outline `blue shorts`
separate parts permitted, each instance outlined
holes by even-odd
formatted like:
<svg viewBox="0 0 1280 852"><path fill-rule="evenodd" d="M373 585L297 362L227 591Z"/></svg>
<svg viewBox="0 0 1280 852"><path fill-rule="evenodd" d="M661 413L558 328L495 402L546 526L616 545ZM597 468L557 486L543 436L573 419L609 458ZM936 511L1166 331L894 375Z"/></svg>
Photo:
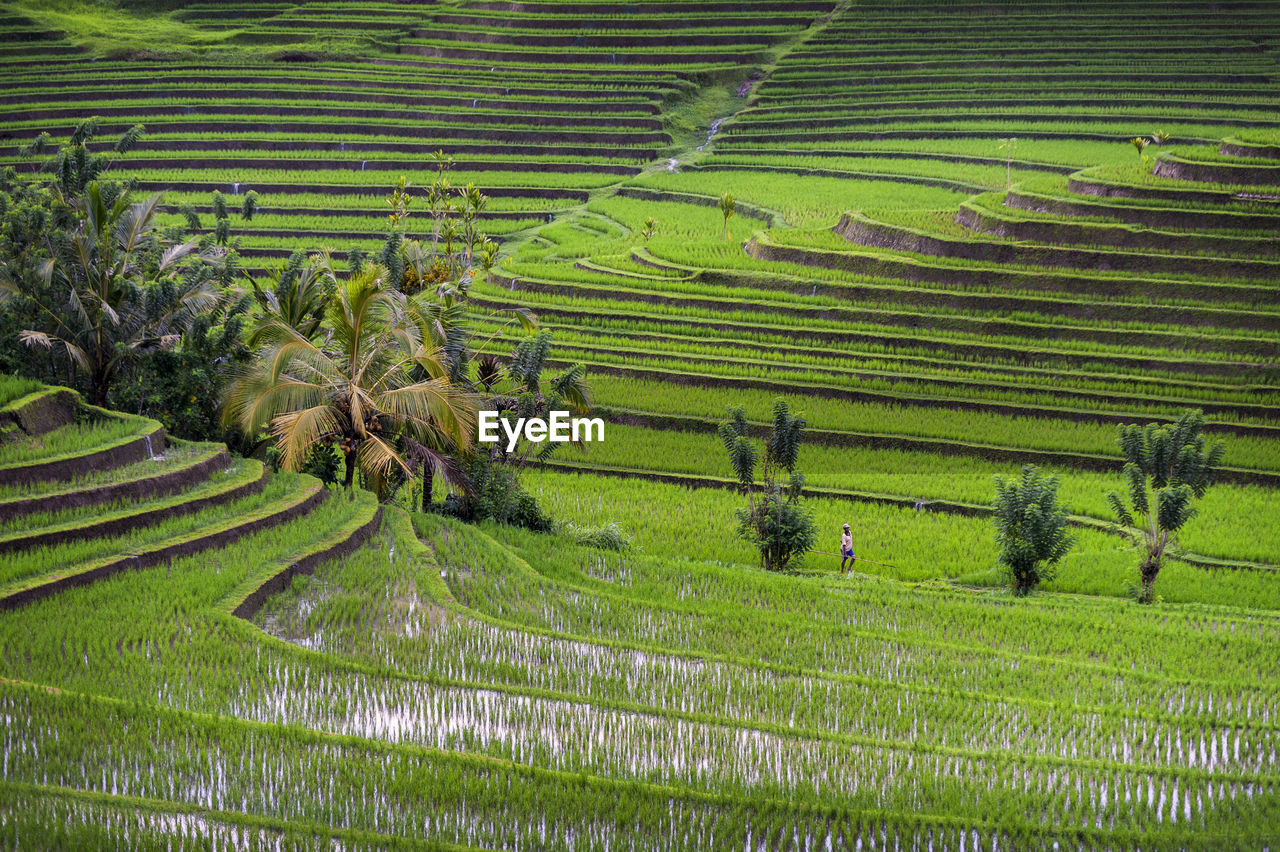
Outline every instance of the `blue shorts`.
<svg viewBox="0 0 1280 852"><path fill-rule="evenodd" d="M851 549L842 549L841 553L842 557L848 558L853 556L854 554Z"/></svg>

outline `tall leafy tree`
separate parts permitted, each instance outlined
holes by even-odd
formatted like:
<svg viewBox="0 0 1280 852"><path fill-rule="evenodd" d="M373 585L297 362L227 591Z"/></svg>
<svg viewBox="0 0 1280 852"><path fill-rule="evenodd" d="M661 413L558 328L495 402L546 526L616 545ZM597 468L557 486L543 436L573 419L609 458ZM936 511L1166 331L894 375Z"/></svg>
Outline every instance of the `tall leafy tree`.
<svg viewBox="0 0 1280 852"><path fill-rule="evenodd" d="M49 133L42 133L20 151L20 155L27 157L39 157L50 154L39 166L40 170L53 174L53 186L65 199L70 200L81 196L91 183L101 183L103 174L109 170L116 158L132 149L145 133L145 127L139 124L122 134L111 147L108 153L92 153L88 147L99 133L99 118L92 117L79 122L67 142L50 155L51 139Z"/></svg>
<svg viewBox="0 0 1280 852"><path fill-rule="evenodd" d="M1012 589L1016 595L1028 595L1036 586L1052 577L1054 567L1069 551L1074 541L1067 531L1067 514L1057 503L1058 477L1041 475L1034 465L1024 465L1019 478L1011 479L996 477L995 521L997 530L997 542L1001 548L999 559L1008 574Z"/></svg>
<svg viewBox="0 0 1280 852"><path fill-rule="evenodd" d="M740 485L748 493L748 506L737 512L739 536L753 544L759 552L762 564L767 570L782 571L793 567L812 546L816 537L812 515L801 503L805 477L795 470L803 437L805 418L792 414L786 402L778 400L774 403L772 423L764 442L762 485L755 486L755 469L761 457L750 439L750 427L742 408L730 409L728 419L720 424L718 432Z"/></svg>
<svg viewBox="0 0 1280 852"><path fill-rule="evenodd" d="M387 236L378 260L386 268L388 285L416 299L438 345L449 381L459 387L469 386L473 331L466 301L469 289L481 270L490 269L496 259L497 245L480 231L480 215L489 200L474 184L453 188L447 176L453 160L439 150L431 156L438 174L425 193L432 231L430 242L409 237L408 226L415 198L407 178L401 177L386 200L389 208ZM430 504L435 468L431 455L422 452L423 484L422 498L424 511ZM530 331L534 324L526 311L516 311L517 319ZM489 389L498 377L492 375Z"/></svg>
<svg viewBox="0 0 1280 852"><path fill-rule="evenodd" d="M42 133L18 151L22 158L32 161L30 167L34 173L46 172L51 179L35 181L18 175L18 167L7 167L0 176L0 278L19 283L27 298L7 298L0 309L0 369L49 380L75 384L74 365L63 352L46 348L44 357L37 357L18 340L21 330L47 327L48 315L40 311L36 304L59 305L66 301L53 285L42 285L44 265L65 251L69 232L75 228L74 203L92 181L98 183L104 201L110 206L128 187L104 178L116 159L134 145L144 130L140 125L123 134L110 151L94 154L88 148L98 131L97 118L80 121L67 141L57 146L49 133ZM5 292L13 295L12 285Z"/></svg>
<svg viewBox="0 0 1280 852"><path fill-rule="evenodd" d="M36 306L37 302L56 303L60 301L50 286L44 285L41 271L48 260L67 241L67 231L73 226L70 211L48 186L20 177L12 166L0 171L0 281L14 282L0 292L0 372L18 373L46 381L71 381L70 377L65 378L68 367L65 357L47 350L42 357L33 358L30 350L19 341L19 331L41 326L48 318ZM37 291L35 300L12 296L18 281L22 290Z"/></svg>
<svg viewBox="0 0 1280 852"><path fill-rule="evenodd" d="M457 469L449 454L470 448L475 428L476 399L469 391L450 382L439 344L419 304L386 283L386 268L371 264L338 286L326 314L326 335L317 342L281 320L264 337L271 342L258 352L251 366L231 387L225 410L226 420L252 436L265 429L274 440L284 467L298 469L314 446L336 444L345 462L344 487L351 489L358 468L372 481L395 475L414 476L411 453L434 459L436 472L448 476Z"/></svg>
<svg viewBox="0 0 1280 852"><path fill-rule="evenodd" d="M66 243L40 264L34 276L15 277L0 267L0 293L25 298L34 308L42 327L24 329L19 336L28 347L61 350L85 380L95 403L105 406L112 383L122 365L143 352L175 345L197 316L218 306L224 297L214 281L206 276L177 277L180 264L197 251L196 241L166 246L154 223L160 195L132 204L126 192L110 201L97 182L91 182L73 205L73 225Z"/></svg>
<svg viewBox="0 0 1280 852"><path fill-rule="evenodd" d="M246 275L261 312L260 318L254 323L249 342L251 346L257 346L268 341L278 330L288 328L309 339L314 339L322 332L326 309L338 283L338 277L329 254L325 252L309 258L300 249L261 279Z"/></svg>
<svg viewBox="0 0 1280 852"><path fill-rule="evenodd" d="M748 495L749 502L753 499L752 490L755 480L755 471L758 460L758 453L750 437L750 429L744 409L734 406L728 413L728 419L718 426L717 433L723 444L741 489Z"/></svg>
<svg viewBox="0 0 1280 852"><path fill-rule="evenodd" d="M1128 484L1128 503L1117 493L1108 494L1108 500L1122 527L1121 532L1144 549L1144 558L1140 566L1139 602L1148 603L1154 601L1154 587L1169 546L1174 542L1178 533L1195 514L1194 500L1203 496L1212 482L1213 475L1222 458L1225 446L1219 441L1210 442L1203 433L1204 419L1201 411L1184 412L1174 424L1127 425L1119 428L1118 441L1126 460L1123 471Z"/></svg>

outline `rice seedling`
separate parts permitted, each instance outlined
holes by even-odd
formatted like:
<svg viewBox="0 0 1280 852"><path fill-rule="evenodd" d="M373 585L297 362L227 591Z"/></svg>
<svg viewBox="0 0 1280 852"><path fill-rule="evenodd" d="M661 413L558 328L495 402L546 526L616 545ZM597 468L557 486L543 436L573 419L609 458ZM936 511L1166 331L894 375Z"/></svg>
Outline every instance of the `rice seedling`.
<svg viewBox="0 0 1280 852"><path fill-rule="evenodd" d="M152 476L159 476L181 470L225 452L225 446L216 444L167 440L163 455L144 459L131 464L96 470L86 470L70 478L47 482L17 482L0 486L0 502L20 500L38 496L55 497L99 487L130 482Z"/></svg>
<svg viewBox="0 0 1280 852"><path fill-rule="evenodd" d="M16 466L80 454L114 444L131 437L136 437L150 432L158 425L152 421L131 417L107 416L70 424L31 439L0 444L0 467Z"/></svg>
<svg viewBox="0 0 1280 852"><path fill-rule="evenodd" d="M301 483L296 477L281 475L272 479L260 492L225 505L215 505L196 512L167 519L155 525L134 527L125 534L109 538L94 538L35 548L7 556L0 568L0 588L10 591L30 587L43 577L75 574L108 561L116 554L140 551L150 547L197 536L207 531L217 531L236 526L235 521L284 510L298 501Z"/></svg>
<svg viewBox="0 0 1280 852"><path fill-rule="evenodd" d="M6 406L24 396L39 390L42 386L40 382L22 377L0 374L0 407Z"/></svg>

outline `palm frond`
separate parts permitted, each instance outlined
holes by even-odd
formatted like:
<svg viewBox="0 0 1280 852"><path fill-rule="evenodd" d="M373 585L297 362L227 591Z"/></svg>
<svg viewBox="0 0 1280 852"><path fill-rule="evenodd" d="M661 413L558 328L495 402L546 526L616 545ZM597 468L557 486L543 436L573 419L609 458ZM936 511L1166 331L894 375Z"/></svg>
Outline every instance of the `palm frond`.
<svg viewBox="0 0 1280 852"><path fill-rule="evenodd" d="M392 446L377 435L370 435L361 441L358 451L358 457L361 467L367 472L380 475L387 475L397 466L407 475L412 477L415 473L406 460Z"/></svg>
<svg viewBox="0 0 1280 852"><path fill-rule="evenodd" d="M159 270L165 271L178 262L187 257L198 248L198 243L194 240L190 240L184 243L172 246L164 251L159 262Z"/></svg>
<svg viewBox="0 0 1280 852"><path fill-rule="evenodd" d="M276 439L276 445L282 454L281 463L286 469L297 470L305 460L308 452L313 445L324 438L333 436L338 430L338 420L332 408L328 405L321 404L286 412L273 418L270 423L270 430Z"/></svg>

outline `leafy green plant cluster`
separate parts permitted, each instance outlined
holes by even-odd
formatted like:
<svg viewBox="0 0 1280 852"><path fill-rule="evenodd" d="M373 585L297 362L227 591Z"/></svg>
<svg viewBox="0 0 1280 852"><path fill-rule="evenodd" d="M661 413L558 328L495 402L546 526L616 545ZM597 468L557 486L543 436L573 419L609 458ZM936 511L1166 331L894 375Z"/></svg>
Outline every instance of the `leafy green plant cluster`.
<svg viewBox="0 0 1280 852"><path fill-rule="evenodd" d="M744 410L740 408L731 409L728 418L720 424L717 431L739 484L748 497L748 507L737 511L739 536L751 543L760 554L761 564L766 570L787 571L800 563L817 536L812 516L801 504L805 476L796 471L805 423L804 417L792 414L786 402L778 400L774 402L772 419L762 455L750 439L750 433ZM761 484L756 484L757 462L761 469Z"/></svg>

